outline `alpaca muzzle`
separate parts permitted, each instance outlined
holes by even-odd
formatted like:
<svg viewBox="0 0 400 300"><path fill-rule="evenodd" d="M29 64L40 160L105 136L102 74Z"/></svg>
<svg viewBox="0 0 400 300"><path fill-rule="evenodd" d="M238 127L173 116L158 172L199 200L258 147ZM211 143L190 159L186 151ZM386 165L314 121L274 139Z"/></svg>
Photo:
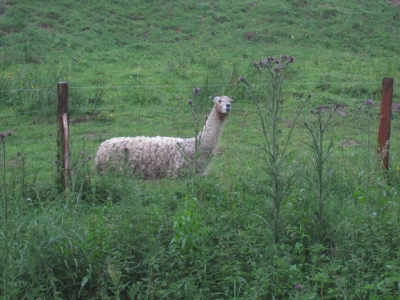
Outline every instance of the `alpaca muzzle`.
<svg viewBox="0 0 400 300"><path fill-rule="evenodd" d="M224 112L227 113L229 113L231 110L231 104L225 104L224 108Z"/></svg>

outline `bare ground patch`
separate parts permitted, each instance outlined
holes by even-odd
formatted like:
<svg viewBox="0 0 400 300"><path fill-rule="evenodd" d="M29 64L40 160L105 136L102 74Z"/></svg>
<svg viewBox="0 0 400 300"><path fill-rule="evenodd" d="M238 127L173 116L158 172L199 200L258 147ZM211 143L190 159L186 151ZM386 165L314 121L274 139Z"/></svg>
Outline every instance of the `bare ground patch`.
<svg viewBox="0 0 400 300"><path fill-rule="evenodd" d="M392 5L396 7L399 6L400 6L400 0L391 0L387 1Z"/></svg>

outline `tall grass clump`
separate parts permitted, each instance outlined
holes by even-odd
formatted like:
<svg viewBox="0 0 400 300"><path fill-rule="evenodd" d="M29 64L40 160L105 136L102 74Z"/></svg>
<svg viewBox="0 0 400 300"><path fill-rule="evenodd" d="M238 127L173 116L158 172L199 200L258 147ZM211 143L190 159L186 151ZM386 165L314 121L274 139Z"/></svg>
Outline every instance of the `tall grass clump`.
<svg viewBox="0 0 400 300"><path fill-rule="evenodd" d="M278 60L273 57L269 57L258 62L252 62L262 80L263 84L256 86L251 85L246 79L239 77L239 81L244 83L250 91L253 103L256 107L261 127L261 131L264 143L263 150L265 153L265 167L267 184L270 188L267 194L273 201L271 226L274 234L274 240L276 244L281 238L281 207L285 198L290 192L290 187L292 180L292 175L290 171L290 167L287 162L288 152L288 148L293 130L300 113L312 95L310 95L302 103L297 111L287 132L283 131L282 116L282 112L284 104L282 97L283 92L282 89L288 67L296 60L293 56L283 55Z"/></svg>

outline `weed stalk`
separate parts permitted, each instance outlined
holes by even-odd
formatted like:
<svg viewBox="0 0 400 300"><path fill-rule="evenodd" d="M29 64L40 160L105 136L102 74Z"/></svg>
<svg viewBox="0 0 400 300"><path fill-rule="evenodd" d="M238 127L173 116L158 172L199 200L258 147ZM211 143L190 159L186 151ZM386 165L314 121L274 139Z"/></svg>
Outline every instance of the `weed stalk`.
<svg viewBox="0 0 400 300"><path fill-rule="evenodd" d="M8 133L0 133L0 142L2 146L2 158L3 166L2 170L3 180L3 188L4 210L4 233L5 245L4 243L5 251L4 274L4 293L5 299L8 299L8 288L9 266L9 243L8 234L9 230L8 225L8 200L7 193L6 170L6 153L5 144L7 137L11 136L12 132L8 130Z"/></svg>
<svg viewBox="0 0 400 300"><path fill-rule="evenodd" d="M197 172L203 170L198 170L198 161L202 154L200 150L200 145L202 137L203 129L205 122L201 116L201 112L203 108L203 101L201 101L200 88L193 88L193 95L195 100L188 100L188 104L190 105L190 111L192 116L193 126L195 137L195 145L194 154L193 158L189 158L186 153L183 153L184 157L189 162L189 166L188 179L190 179L190 192L193 196L196 188L196 179L195 179ZM188 180L185 182L188 184ZM184 149L181 150L184 151Z"/></svg>
<svg viewBox="0 0 400 300"><path fill-rule="evenodd" d="M374 103L371 99L367 99L364 103L366 107L366 113L368 117L367 128L367 141L366 156L367 164L366 168L367 168L366 172L367 174L367 181L366 185L368 190L371 186L371 179L373 172L373 167L371 167L371 124L370 120L374 119L373 118L373 107ZM370 202L370 198L368 194L367 197L367 202Z"/></svg>
<svg viewBox="0 0 400 300"><path fill-rule="evenodd" d="M324 136L329 125L334 111L330 112L326 121L324 122L322 115L322 109L321 107L314 112L317 116L317 122L316 129L313 129L306 121L304 124L311 137L311 142L305 142L312 154L314 167L317 177L316 182L312 182L311 186L313 186L317 201L314 214L315 214L319 228L323 228L325 219L324 212L326 193L328 186L328 180L331 174L331 170L328 170L327 161L332 152L333 143L331 139L325 149L325 140ZM318 238L318 242L322 241L323 230L319 233Z"/></svg>
<svg viewBox="0 0 400 300"><path fill-rule="evenodd" d="M279 60L273 57L269 57L259 62L253 62L253 65L261 76L267 75L267 82L270 86L271 90L263 91L268 95L258 97L252 86L248 82L245 78L239 76L239 81L244 83L248 88L251 94L253 102L256 106L265 145L267 175L271 185L270 196L273 201L272 227L274 234L274 240L276 244L280 238L280 212L283 200L289 191L290 177L286 176L287 172L283 166L294 126L304 107L310 98L310 94L297 111L292 124L286 136L283 140L283 148L279 149L281 137L281 132L280 128L282 103L282 88L285 77L285 72L290 63L295 62L295 58L287 55L282 55ZM264 99L262 102L260 98Z"/></svg>

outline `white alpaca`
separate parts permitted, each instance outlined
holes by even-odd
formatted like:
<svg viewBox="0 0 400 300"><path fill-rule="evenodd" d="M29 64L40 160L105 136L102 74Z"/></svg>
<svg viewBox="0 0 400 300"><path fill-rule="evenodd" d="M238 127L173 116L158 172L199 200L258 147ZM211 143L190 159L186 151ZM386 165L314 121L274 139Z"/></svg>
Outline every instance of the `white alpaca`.
<svg viewBox="0 0 400 300"><path fill-rule="evenodd" d="M107 170L115 170L128 172L129 175L137 175L143 178L151 179L167 177L174 178L178 177L186 170L196 162L196 173L201 173L205 175L208 173L208 164L210 160L215 154L224 123L231 109L233 100L226 96L218 96L213 98L215 104L205 123L204 127L197 137L197 152L196 149L196 138L187 138L189 139L170 137L124 137L114 138L104 141L99 147L95 161L95 165L98 172L103 173Z"/></svg>

